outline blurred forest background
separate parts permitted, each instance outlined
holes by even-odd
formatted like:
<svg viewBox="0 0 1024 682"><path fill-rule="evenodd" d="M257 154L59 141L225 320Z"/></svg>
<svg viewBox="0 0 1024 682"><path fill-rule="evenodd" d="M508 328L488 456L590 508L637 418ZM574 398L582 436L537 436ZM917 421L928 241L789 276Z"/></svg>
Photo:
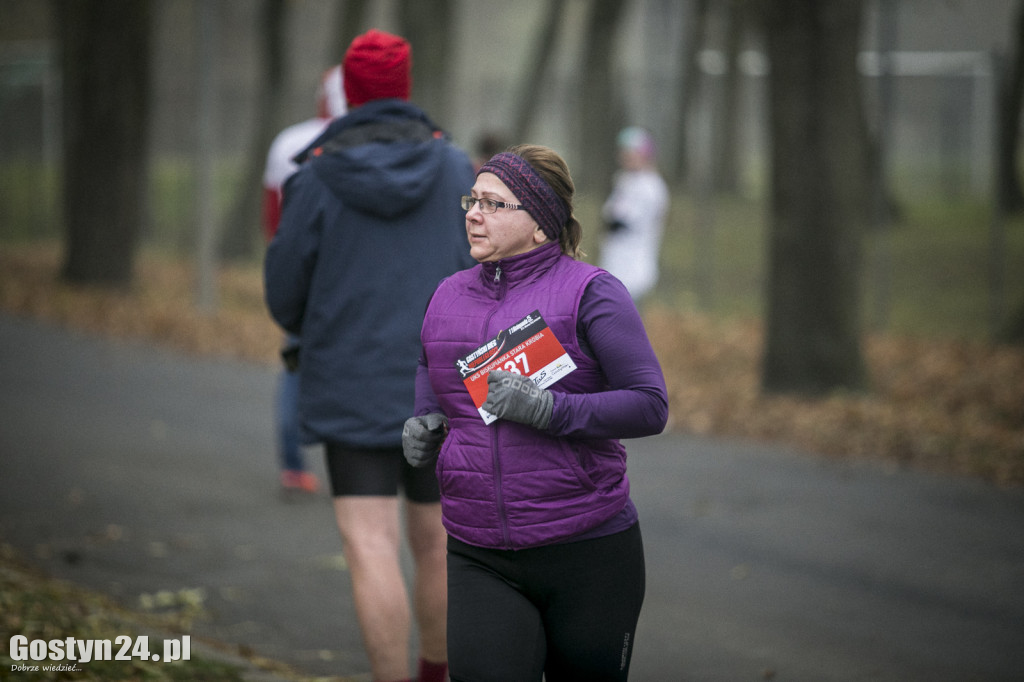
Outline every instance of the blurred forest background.
<svg viewBox="0 0 1024 682"><path fill-rule="evenodd" d="M187 346L234 345L272 357L277 341L260 306L260 179L269 142L283 126L311 117L321 72L339 62L350 39L371 26L399 33L413 44L414 99L472 155L482 134L550 145L565 156L575 174L587 253L599 251L598 211L614 172L614 135L624 125L646 125L659 142L661 168L674 192L659 286L643 310L671 383L675 426L701 433L778 436L823 452L865 452L979 474L1004 482L1024 482L1024 226L1019 134L1024 83L1024 4L1019 0L143 0L0 0L0 299L8 311L46 311L88 325L144 317L137 301L102 307L70 301L71 292L132 292L159 282L160 315L167 316L171 298L185 299L181 314L198 326L225 315L232 323ZM261 316L255 342L231 310L242 300ZM177 334L163 317L145 335L166 338ZM157 264L183 266L186 279L175 285ZM780 401L799 400L800 415L779 412ZM936 403L909 413L909 396Z"/></svg>

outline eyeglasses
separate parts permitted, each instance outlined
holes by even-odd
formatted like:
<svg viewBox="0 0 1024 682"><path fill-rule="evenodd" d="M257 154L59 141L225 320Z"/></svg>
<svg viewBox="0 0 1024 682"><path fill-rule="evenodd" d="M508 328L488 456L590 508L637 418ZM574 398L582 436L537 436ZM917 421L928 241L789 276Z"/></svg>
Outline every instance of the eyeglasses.
<svg viewBox="0 0 1024 682"><path fill-rule="evenodd" d="M461 206L463 210L467 211L471 210L473 206L478 204L481 212L485 214L494 214L498 208L505 208L513 210L522 210L525 206L498 201L487 198L477 198L470 196L463 196L461 199Z"/></svg>

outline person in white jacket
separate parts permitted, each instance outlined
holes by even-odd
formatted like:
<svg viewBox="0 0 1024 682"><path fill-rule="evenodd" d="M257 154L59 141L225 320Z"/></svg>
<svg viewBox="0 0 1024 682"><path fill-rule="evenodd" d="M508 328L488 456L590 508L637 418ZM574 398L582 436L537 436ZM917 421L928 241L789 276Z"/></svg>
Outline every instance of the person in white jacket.
<svg viewBox="0 0 1024 682"><path fill-rule="evenodd" d="M656 166L656 148L651 134L641 127L627 127L618 134L617 143L620 169L616 173L612 192L602 207L602 214L607 230L601 245L599 266L616 276L626 287L635 302L641 301L657 284L659 254L669 202L668 189Z"/></svg>
<svg viewBox="0 0 1024 682"><path fill-rule="evenodd" d="M299 167L293 159L324 131L332 119L347 114L347 105L343 89L343 79L340 65L336 65L323 73L316 95L316 115L301 122L290 125L278 133L269 149L262 183L264 192L263 199L263 229L268 242L276 233L281 212L284 183Z"/></svg>

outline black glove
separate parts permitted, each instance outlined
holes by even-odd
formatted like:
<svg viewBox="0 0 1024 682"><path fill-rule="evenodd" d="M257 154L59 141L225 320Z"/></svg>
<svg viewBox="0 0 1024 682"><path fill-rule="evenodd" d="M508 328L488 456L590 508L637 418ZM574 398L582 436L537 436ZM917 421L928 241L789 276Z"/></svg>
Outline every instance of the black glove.
<svg viewBox="0 0 1024 682"><path fill-rule="evenodd" d="M488 395L481 408L497 417L529 425L539 429L546 429L550 421L553 409L553 397L550 391L539 388L529 377L501 370L492 370L488 375Z"/></svg>
<svg viewBox="0 0 1024 682"><path fill-rule="evenodd" d="M419 468L429 465L436 459L441 445L447 433L448 422L446 417L439 413L431 413L426 415L409 418L404 425L402 437L403 452L406 459L411 466Z"/></svg>

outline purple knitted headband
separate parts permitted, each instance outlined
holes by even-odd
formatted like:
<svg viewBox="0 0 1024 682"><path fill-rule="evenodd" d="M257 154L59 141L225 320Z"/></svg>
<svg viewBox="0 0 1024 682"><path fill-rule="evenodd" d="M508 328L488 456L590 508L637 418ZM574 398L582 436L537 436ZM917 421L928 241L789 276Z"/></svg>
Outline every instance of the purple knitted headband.
<svg viewBox="0 0 1024 682"><path fill-rule="evenodd" d="M503 152L494 156L480 168L477 174L488 172L497 176L513 193L521 202L549 239L556 242L569 216L568 207L526 160L510 152Z"/></svg>

